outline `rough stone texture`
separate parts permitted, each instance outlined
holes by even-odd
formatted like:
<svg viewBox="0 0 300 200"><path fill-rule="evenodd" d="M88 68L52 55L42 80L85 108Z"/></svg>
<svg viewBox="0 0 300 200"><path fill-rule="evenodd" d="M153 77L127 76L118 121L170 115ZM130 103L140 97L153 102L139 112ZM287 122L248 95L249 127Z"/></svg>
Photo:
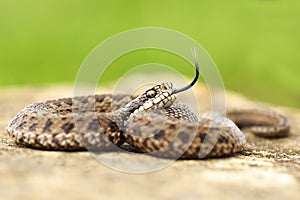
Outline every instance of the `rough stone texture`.
<svg viewBox="0 0 300 200"><path fill-rule="evenodd" d="M0 89L0 199L7 199L103 199L222 199L226 200L239 199L300 199L300 111L293 109L273 107L287 115L291 122L292 127L290 136L286 138L269 140L246 134L247 144L242 152L231 157L205 160L184 160L172 162L169 166L151 173L133 174L121 172L104 165L88 152L57 152L33 150L16 146L12 140L7 136L6 127L10 119L21 109L28 104L38 100L43 100L60 97L72 96L72 87L64 86L34 87ZM115 164L138 168L146 163L164 162L165 160L147 156L113 152L101 153L100 157ZM227 92L228 107L266 107L266 105L250 101L239 95ZM197 94L201 100L201 111L209 108L209 100L207 92L204 88L196 88ZM130 161L136 157L136 162Z"/></svg>

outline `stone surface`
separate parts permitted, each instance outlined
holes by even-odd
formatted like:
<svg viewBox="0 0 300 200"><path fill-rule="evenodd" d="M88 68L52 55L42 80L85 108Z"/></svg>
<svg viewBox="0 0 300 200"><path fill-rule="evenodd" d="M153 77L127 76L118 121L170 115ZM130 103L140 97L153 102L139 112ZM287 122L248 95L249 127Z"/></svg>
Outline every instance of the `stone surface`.
<svg viewBox="0 0 300 200"><path fill-rule="evenodd" d="M73 88L68 86L54 86L50 87L29 87L0 89L0 199L6 199L103 199L222 199L226 200L239 199L300 199L300 111L298 110L267 105L251 101L237 94L227 93L228 107L265 107L271 107L287 115L291 122L292 128L289 137L278 139L263 139L250 134L246 134L247 144L243 151L231 157L215 159L199 160L181 160L173 162L148 156L114 152L108 152L102 153L97 157L88 152L56 152L35 150L16 146L12 140L7 136L6 127L10 119L21 109L28 104L35 101L61 97L72 96ZM116 167L125 167L129 170L138 170L142 167L150 167L163 163L164 168L148 173L133 174L115 170L99 161L96 157L110 163ZM200 111L210 108L207 90L200 87L195 90L201 102ZM182 99L188 101L183 95Z"/></svg>

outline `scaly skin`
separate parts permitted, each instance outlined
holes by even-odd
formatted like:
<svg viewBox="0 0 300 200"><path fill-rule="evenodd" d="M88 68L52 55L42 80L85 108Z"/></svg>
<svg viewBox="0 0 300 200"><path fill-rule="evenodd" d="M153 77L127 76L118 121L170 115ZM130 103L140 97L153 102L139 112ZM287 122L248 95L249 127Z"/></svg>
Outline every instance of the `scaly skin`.
<svg viewBox="0 0 300 200"><path fill-rule="evenodd" d="M185 104L172 104L175 100L173 83L163 83L152 88L137 97L126 95L116 95L106 94L53 100L44 102L34 103L26 107L13 118L7 129L10 136L15 139L17 144L32 148L51 150L73 151L87 149L96 149L100 150L109 149L114 146L122 147L125 142L140 152L145 152L158 157L192 159L225 156L238 152L242 149L246 141L242 132L231 120L221 117L210 118L204 117L198 118ZM228 117L242 127L247 127L257 135L267 137L282 137L288 135L289 127L287 118L280 114L268 111L252 110L235 110L228 112Z"/></svg>

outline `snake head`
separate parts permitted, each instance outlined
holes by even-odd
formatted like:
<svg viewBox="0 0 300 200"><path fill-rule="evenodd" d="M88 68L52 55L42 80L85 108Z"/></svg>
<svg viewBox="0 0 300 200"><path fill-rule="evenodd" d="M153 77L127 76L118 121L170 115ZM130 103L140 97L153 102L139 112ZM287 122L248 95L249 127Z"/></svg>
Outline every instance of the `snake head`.
<svg viewBox="0 0 300 200"><path fill-rule="evenodd" d="M135 113L141 111L151 110L160 108L164 107L166 108L171 106L176 99L176 95L172 93L175 91L174 84L171 82L166 82L157 85L147 90L129 103L128 103L126 107L130 109L131 113Z"/></svg>

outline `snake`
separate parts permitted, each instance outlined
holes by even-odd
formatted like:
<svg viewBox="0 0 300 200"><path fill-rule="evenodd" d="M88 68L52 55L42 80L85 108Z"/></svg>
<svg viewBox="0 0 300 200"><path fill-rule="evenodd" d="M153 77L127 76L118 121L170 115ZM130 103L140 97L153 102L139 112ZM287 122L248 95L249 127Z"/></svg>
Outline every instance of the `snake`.
<svg viewBox="0 0 300 200"><path fill-rule="evenodd" d="M83 150L102 151L111 150L117 147L128 151L166 158L197 159L229 156L242 151L246 142L245 136L241 130L251 132L260 137L271 138L284 137L288 135L290 127L287 117L275 111L252 109L240 109L228 110L225 116L211 114L198 116L186 105L176 101L177 95L193 86L199 77L199 69L198 62L195 62L196 74L192 82L183 88L177 89L172 82L166 82L156 85L137 96L128 94L101 94L58 99L32 103L15 115L8 125L7 130L9 136L14 139L17 145L36 149L60 151L79 151Z"/></svg>

